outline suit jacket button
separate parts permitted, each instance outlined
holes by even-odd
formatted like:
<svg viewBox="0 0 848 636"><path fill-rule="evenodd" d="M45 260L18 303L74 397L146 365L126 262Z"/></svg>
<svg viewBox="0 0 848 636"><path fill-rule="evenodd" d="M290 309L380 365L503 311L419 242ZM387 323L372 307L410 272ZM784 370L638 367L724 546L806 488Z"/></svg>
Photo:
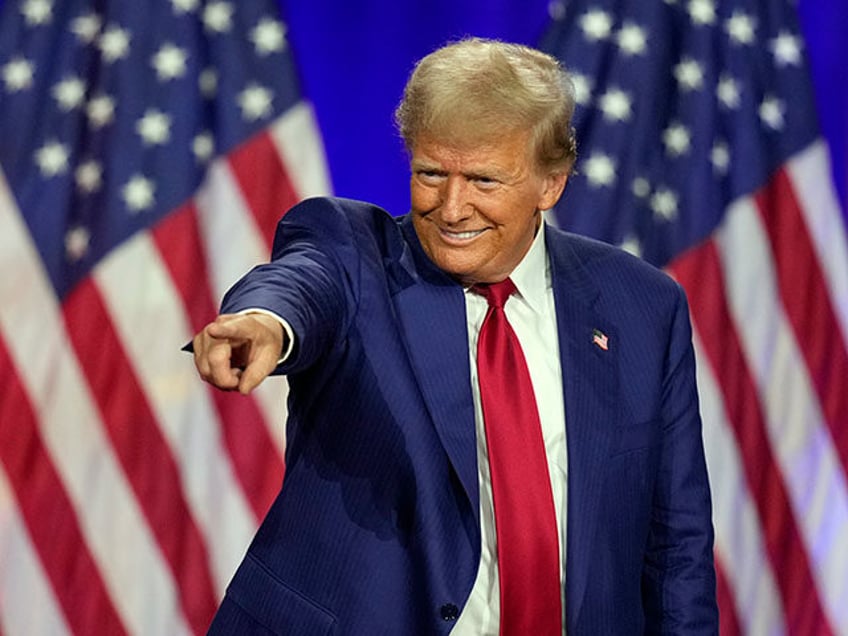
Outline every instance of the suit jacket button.
<svg viewBox="0 0 848 636"><path fill-rule="evenodd" d="M454 621L458 618L459 614L459 609L455 604L450 603L442 605L440 610L442 619L446 621Z"/></svg>

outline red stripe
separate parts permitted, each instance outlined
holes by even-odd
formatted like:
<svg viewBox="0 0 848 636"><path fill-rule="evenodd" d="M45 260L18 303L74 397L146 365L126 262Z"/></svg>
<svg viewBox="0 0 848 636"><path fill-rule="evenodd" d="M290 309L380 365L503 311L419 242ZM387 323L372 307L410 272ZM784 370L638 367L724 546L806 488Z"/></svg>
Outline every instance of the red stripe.
<svg viewBox="0 0 848 636"><path fill-rule="evenodd" d="M825 282L825 278L818 260L798 201L788 175L782 169L755 198L773 249L778 283L786 314L796 335L844 471L848 472L848 390L848 347L842 338L841 331Z"/></svg>
<svg viewBox="0 0 848 636"><path fill-rule="evenodd" d="M110 598L94 560L90 553L80 530L75 512L42 441L32 406L14 370L15 366L8 353L4 341L0 336L0 369L4 370L0 394L0 458L7 473L24 522L70 628L77 634L124 634L126 630ZM72 425L71 421L60 425Z"/></svg>
<svg viewBox="0 0 848 636"><path fill-rule="evenodd" d="M718 552L715 555L715 565L717 580L717 588L716 590L719 609L719 632L721 636L742 636L742 631L740 625L738 610L732 590L729 585L724 569L724 566L719 557Z"/></svg>
<svg viewBox="0 0 848 636"><path fill-rule="evenodd" d="M270 252L277 223L285 211L299 200L272 138L267 130L256 135L229 154L228 159L232 171L253 215Z"/></svg>
<svg viewBox="0 0 848 636"><path fill-rule="evenodd" d="M258 520L264 517L279 489L284 473L284 464L254 397L216 390L210 387L210 393L220 417L225 442L239 480ZM217 315L208 281L207 258L199 230L196 211L192 204L187 204L163 220L153 231L154 241L182 299L194 331L198 332Z"/></svg>
<svg viewBox="0 0 848 636"><path fill-rule="evenodd" d="M766 549L775 571L790 634L814 634L825 636L833 633L820 603L803 543L795 522L780 470L772 454L756 386L742 350L727 303L718 252L714 243L710 241L685 253L671 265L670 269L686 290L692 309L692 317L702 337L704 349L720 385L726 408L743 460L743 468L761 520Z"/></svg>
<svg viewBox="0 0 848 636"><path fill-rule="evenodd" d="M190 624L196 633L204 633L210 622L217 604L204 541L190 513L182 491L179 471L140 386L122 343L111 322L101 296L91 279L85 279L67 299L63 310L67 329L100 410L106 430L149 523L175 578L182 606Z"/></svg>

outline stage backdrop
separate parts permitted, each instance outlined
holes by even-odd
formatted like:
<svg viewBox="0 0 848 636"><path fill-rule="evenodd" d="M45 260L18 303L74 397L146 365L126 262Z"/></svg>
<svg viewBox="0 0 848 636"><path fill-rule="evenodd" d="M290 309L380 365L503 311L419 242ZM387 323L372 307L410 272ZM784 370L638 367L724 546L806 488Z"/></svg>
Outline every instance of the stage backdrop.
<svg viewBox="0 0 848 636"><path fill-rule="evenodd" d="M191 359L178 348L211 318L223 292L246 269L267 257L274 224L283 209L305 196L329 192L372 201L399 215L408 207L406 158L391 116L414 60L446 41L474 34L537 45L562 59L575 78L580 162L550 222L626 247L673 274L688 292L695 330L705 440L715 503L716 549L723 634L848 634L848 258L844 216L848 178L848 74L845 69L848 8L843 0L569 0L410 1L190 0L5 0L0 3L0 626L0 634L201 634L284 474L285 379L271 379L248 399L210 390L197 379Z"/></svg>

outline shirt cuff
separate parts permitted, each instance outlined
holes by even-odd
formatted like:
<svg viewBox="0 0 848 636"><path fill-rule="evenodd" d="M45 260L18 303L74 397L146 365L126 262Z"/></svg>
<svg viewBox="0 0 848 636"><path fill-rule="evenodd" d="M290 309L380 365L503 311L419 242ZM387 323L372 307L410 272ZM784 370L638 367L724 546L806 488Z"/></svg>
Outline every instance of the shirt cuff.
<svg viewBox="0 0 848 636"><path fill-rule="evenodd" d="M238 312L237 315L254 314L262 314L272 318L282 326L285 334L285 348L282 352L280 357L277 362L277 366L283 363L290 357L294 344L294 333L292 328L287 321L275 313L266 309L260 308L248 308Z"/></svg>

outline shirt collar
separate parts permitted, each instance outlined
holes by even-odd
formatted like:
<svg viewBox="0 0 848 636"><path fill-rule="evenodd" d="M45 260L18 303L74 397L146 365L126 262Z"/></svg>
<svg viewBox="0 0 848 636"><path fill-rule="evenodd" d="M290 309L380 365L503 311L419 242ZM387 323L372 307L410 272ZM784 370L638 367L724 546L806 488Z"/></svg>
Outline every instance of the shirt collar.
<svg viewBox="0 0 848 636"><path fill-rule="evenodd" d="M536 313L542 313L545 307L546 293L549 286L550 273L549 269L545 239L545 225L544 220L540 225L529 250L510 275L520 295Z"/></svg>

